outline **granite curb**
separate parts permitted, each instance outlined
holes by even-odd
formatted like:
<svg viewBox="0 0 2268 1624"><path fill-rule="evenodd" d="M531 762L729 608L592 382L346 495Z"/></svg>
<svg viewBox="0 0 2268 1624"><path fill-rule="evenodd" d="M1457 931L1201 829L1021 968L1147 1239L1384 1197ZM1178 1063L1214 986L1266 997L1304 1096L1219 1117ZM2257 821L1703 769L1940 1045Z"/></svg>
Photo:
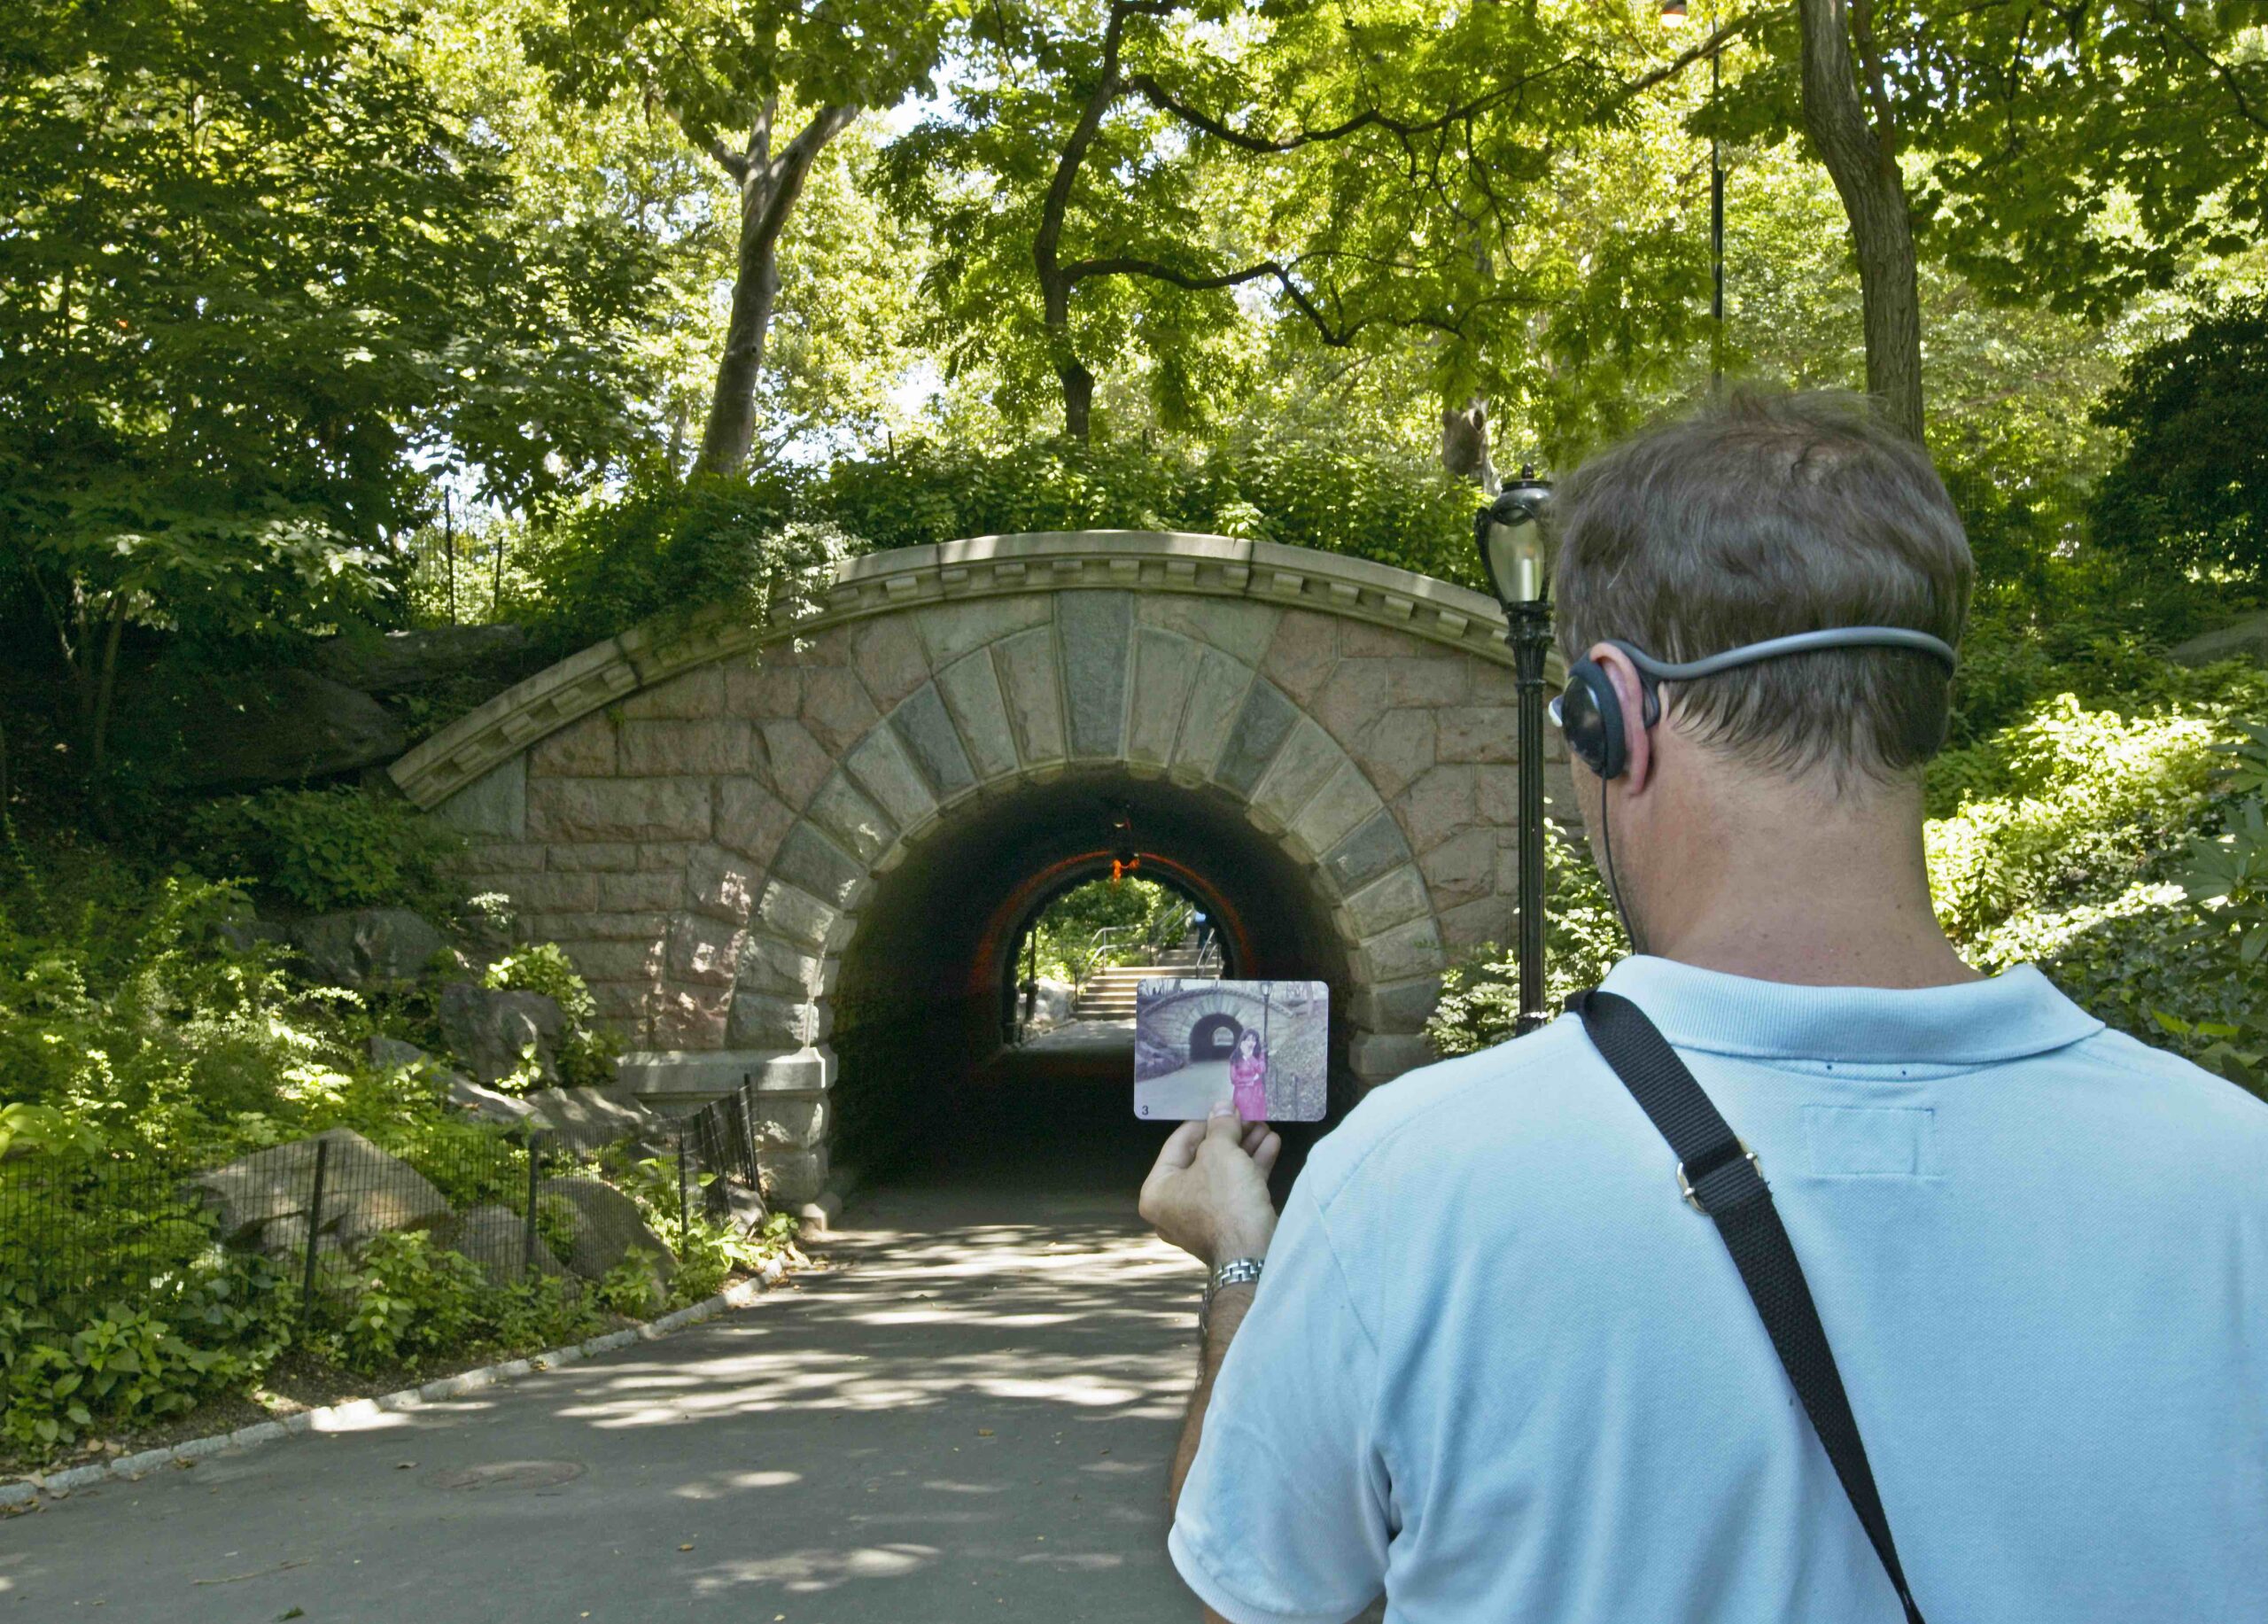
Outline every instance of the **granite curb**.
<svg viewBox="0 0 2268 1624"><path fill-rule="evenodd" d="M732 1285L709 1298L649 1321L557 1348L475 1369L391 1393L299 1411L287 1417L52 1473L27 1475L0 1480L0 1511L60 1500L76 1491L112 1480L135 1480L167 1465L186 1465L226 1452L240 1451L298 1434L349 1430L390 1412L405 1412L647 1340L654 1340L733 1309L750 1306L767 1292L763 1279L750 1279Z"/></svg>

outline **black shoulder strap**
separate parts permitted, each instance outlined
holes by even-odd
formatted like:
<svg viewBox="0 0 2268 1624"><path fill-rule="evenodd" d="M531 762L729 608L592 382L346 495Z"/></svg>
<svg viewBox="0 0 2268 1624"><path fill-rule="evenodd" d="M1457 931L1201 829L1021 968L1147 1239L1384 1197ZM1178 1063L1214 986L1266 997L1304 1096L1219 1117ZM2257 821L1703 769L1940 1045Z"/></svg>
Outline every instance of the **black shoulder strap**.
<svg viewBox="0 0 2268 1624"><path fill-rule="evenodd" d="M1906 1581L1849 1402L1805 1277L1754 1155L1730 1129L1688 1068L1643 1011L1625 997L1593 991L1570 1000L1592 1041L1678 1157L1677 1180L1688 1201L1715 1222L1801 1402L1904 1609L1906 1624L1924 1624Z"/></svg>

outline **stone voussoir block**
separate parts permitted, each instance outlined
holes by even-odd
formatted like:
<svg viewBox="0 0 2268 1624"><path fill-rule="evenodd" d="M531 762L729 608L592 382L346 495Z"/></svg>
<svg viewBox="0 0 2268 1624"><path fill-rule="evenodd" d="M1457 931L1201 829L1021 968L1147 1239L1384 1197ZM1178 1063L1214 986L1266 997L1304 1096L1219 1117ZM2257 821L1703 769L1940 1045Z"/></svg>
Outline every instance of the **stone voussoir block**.
<svg viewBox="0 0 2268 1624"><path fill-rule="evenodd" d="M880 725L866 734L846 756L843 764L902 832L911 832L926 825L936 813L938 801L913 765L894 730Z"/></svg>
<svg viewBox="0 0 2268 1624"><path fill-rule="evenodd" d="M995 664L990 654L981 649L963 657L937 674L937 689L960 735L971 765L980 781L990 781L1015 773L1019 760L1014 733L1009 720Z"/></svg>
<svg viewBox="0 0 2268 1624"><path fill-rule="evenodd" d="M767 881L751 913L751 922L783 940L804 944L830 956L837 944L833 937L844 921L841 911L806 892L774 878Z"/></svg>
<svg viewBox="0 0 2268 1624"><path fill-rule="evenodd" d="M1252 667L1218 650L1208 649L1201 657L1174 751L1172 765L1208 777L1228 742L1254 677Z"/></svg>
<svg viewBox="0 0 2268 1624"><path fill-rule="evenodd" d="M889 721L907 755L938 802L949 802L977 788L978 776L937 688L927 682L909 694L890 715Z"/></svg>
<svg viewBox="0 0 2268 1624"><path fill-rule="evenodd" d="M1060 671L1052 626L1043 626L1000 641L992 650L1020 758L1027 765L1065 759L1066 747Z"/></svg>
<svg viewBox="0 0 2268 1624"><path fill-rule="evenodd" d="M1069 753L1076 758L1115 758L1123 752L1133 611L1132 596L1123 591L1075 591L1058 594L1057 624L1063 662L1062 684L1066 704Z"/></svg>
<svg viewBox="0 0 2268 1624"><path fill-rule="evenodd" d="M1354 760L1342 761L1292 821L1288 832L1306 851L1317 855L1331 849L1385 804Z"/></svg>
<svg viewBox="0 0 2268 1624"><path fill-rule="evenodd" d="M862 862L871 864L890 847L897 831L882 811L841 770L828 779L811 802L807 816L838 845Z"/></svg>
<svg viewBox="0 0 2268 1624"><path fill-rule="evenodd" d="M773 789L788 805L797 808L804 806L835 767L835 758L802 722L791 719L761 723L758 729L765 768Z"/></svg>
<svg viewBox="0 0 2268 1624"><path fill-rule="evenodd" d="M1182 635L1143 625L1135 633L1135 674L1126 750L1130 763L1162 766L1170 763L1202 648Z"/></svg>

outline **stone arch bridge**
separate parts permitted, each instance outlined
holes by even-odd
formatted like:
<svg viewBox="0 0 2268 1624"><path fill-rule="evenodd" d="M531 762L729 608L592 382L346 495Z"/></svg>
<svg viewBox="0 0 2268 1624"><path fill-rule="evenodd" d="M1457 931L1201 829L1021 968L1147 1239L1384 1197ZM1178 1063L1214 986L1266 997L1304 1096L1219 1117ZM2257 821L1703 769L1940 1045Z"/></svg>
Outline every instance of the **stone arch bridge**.
<svg viewBox="0 0 2268 1624"><path fill-rule="evenodd" d="M713 621L669 633L644 626L600 643L519 684L423 742L391 769L407 796L470 836L469 886L510 895L529 933L568 951L625 1046L622 1079L647 1097L690 1103L754 1076L766 1101L767 1169L782 1200L819 1199L839 1133L919 1112L919 1100L862 1086L861 1068L917 1072L998 1045L1020 933L1052 894L1109 868L1112 820L1128 817L1146 868L1208 904L1247 975L1323 979L1333 991L1333 1098L1338 1106L1428 1058L1420 1032L1451 956L1473 943L1509 938L1516 895L1514 681L1495 602L1439 579L1302 548L1196 534L1094 531L994 537L866 556L838 567L809 613L757 629Z"/></svg>

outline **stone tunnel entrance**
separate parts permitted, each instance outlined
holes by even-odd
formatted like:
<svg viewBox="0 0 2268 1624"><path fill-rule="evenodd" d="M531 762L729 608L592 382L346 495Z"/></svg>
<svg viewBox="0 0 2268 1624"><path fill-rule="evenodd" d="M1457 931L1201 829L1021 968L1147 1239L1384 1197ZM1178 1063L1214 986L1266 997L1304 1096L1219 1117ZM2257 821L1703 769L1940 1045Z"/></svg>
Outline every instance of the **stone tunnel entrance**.
<svg viewBox="0 0 2268 1624"><path fill-rule="evenodd" d="M1073 884L1109 874L1115 848L1101 841L1112 816L1128 814L1143 874L1177 888L1203 906L1223 935L1226 959L1240 975L1325 982L1337 1006L1355 986L1354 967L1314 876L1257 831L1231 798L1114 769L1089 769L1025 784L933 827L897 868L878 879L843 959L835 998L835 1155L867 1177L957 1177L987 1169L1138 1182L1162 1133L1132 1114L1132 1040L1014 1045L1003 992L1014 987L1016 949L1045 902ZM1343 1112L1356 1094L1343 1020L1333 1026L1332 1106Z"/></svg>
<svg viewBox="0 0 2268 1624"><path fill-rule="evenodd" d="M668 1109L694 1106L749 1079L761 1092L765 1169L777 1201L826 1208L842 1164L959 1166L1021 1138L1053 1154L1146 1158L1159 1134L1132 1117L1130 1066L1037 1069L1002 1053L1000 994L1020 930L1053 888L1107 866L1107 809L1130 815L1146 863L1208 904L1246 975L1324 981L1333 991L1330 1104L1336 1110L1428 1057L1420 1031L1454 954L1512 930L1516 762L1512 675L1495 604L1458 587L1363 561L1221 537L1108 532L997 537L858 557L814 586L818 608L797 620L754 627L719 618L631 629L529 679L424 742L391 769L405 795L470 837L462 882L512 897L527 934L565 948L625 1045L619 1084Z"/></svg>

